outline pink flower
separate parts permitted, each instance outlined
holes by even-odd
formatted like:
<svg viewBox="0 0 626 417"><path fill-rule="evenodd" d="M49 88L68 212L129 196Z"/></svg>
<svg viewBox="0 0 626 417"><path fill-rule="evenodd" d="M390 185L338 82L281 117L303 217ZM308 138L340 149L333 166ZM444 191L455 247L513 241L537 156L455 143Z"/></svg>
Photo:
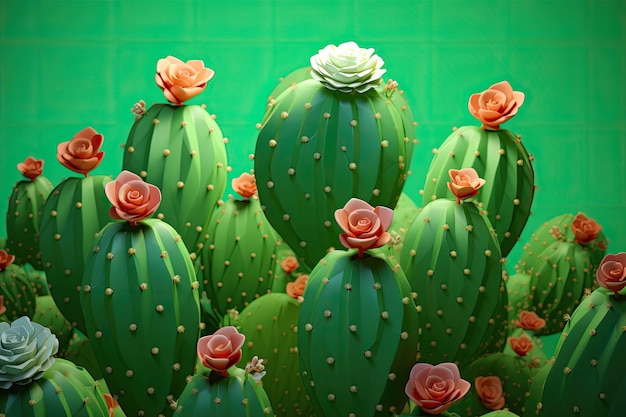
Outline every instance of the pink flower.
<svg viewBox="0 0 626 417"><path fill-rule="evenodd" d="M499 410L503 408L505 404L505 398L503 392L501 380L496 376L492 376L482 377L480 376L475 379L474 384L475 390L483 405L487 408L493 410Z"/></svg>
<svg viewBox="0 0 626 417"><path fill-rule="evenodd" d="M286 288L286 293L291 297L297 299L303 295L309 275L301 275L293 282L287 283Z"/></svg>
<svg viewBox="0 0 626 417"><path fill-rule="evenodd" d="M17 169L21 172L23 176L32 180L41 175L42 174L44 161L42 160L38 160L34 158L29 156L22 162L17 164Z"/></svg>
<svg viewBox="0 0 626 417"><path fill-rule="evenodd" d="M483 123L482 128L492 130L499 130L501 124L512 118L523 104L525 97L524 93L517 91L513 91L511 86L507 81L503 81L493 85L484 92L471 95L469 100L468 107L471 114L477 119Z"/></svg>
<svg viewBox="0 0 626 417"><path fill-rule="evenodd" d="M73 138L69 141L60 143L57 147L57 159L62 165L71 170L85 175L98 166L102 160L104 153L100 151L103 141L103 135L98 133L92 127L88 127L75 134Z"/></svg>
<svg viewBox="0 0 626 417"><path fill-rule="evenodd" d="M227 370L239 362L242 355L241 349L245 340L245 336L239 333L235 327L231 326L226 326L221 328L211 335L202 337L198 340L197 347L197 354L204 366L213 370L224 376L228 375Z"/></svg>
<svg viewBox="0 0 626 417"><path fill-rule="evenodd" d="M527 330L538 331L546 326L546 321L538 316L535 312L525 310L521 310L519 314L519 319L516 324L517 327Z"/></svg>
<svg viewBox="0 0 626 417"><path fill-rule="evenodd" d="M596 272L596 278L600 286L613 291L616 294L626 286L626 252L622 252L617 254L607 254L602 260Z"/></svg>
<svg viewBox="0 0 626 417"><path fill-rule="evenodd" d="M508 340L509 344L513 350L516 354L522 357L527 355L534 347L532 340L524 333L519 337L510 337Z"/></svg>
<svg viewBox="0 0 626 417"><path fill-rule="evenodd" d="M158 187L145 182L137 175L129 171L123 170L114 181L108 182L105 186L105 192L107 197L113 206L110 210L110 217L114 219L122 220L126 220L133 224L150 216L155 212L161 201L161 193Z"/></svg>
<svg viewBox="0 0 626 417"><path fill-rule="evenodd" d="M417 404L423 412L430 414L440 414L447 410L451 405L465 395L471 387L468 381L461 379L458 367L452 363L442 363L435 365L424 363L417 363L413 367L410 373L409 380L405 387L405 392L411 401Z"/></svg>
<svg viewBox="0 0 626 417"><path fill-rule="evenodd" d="M294 256L287 256L281 263L281 267L283 271L287 274L290 274L296 270L299 266L299 264L297 260Z"/></svg>
<svg viewBox="0 0 626 417"><path fill-rule="evenodd" d="M485 180L479 177L476 171L472 168L465 168L460 170L452 169L448 171L451 181L447 183L448 187L456 197L458 204L461 200L465 200L478 194L478 189L482 187L485 183Z"/></svg>
<svg viewBox="0 0 626 417"><path fill-rule="evenodd" d="M4 270L15 261L15 256L8 253L4 250L0 248L0 271Z"/></svg>
<svg viewBox="0 0 626 417"><path fill-rule="evenodd" d="M248 198L252 196L257 193L257 188L255 176L251 174L247 173L243 173L238 177L233 179L231 183L233 190L245 198Z"/></svg>
<svg viewBox="0 0 626 417"><path fill-rule="evenodd" d="M155 76L155 81L163 92L167 100L175 104L179 105L199 94L206 88L207 83L214 75L214 71L204 67L204 62L201 60L191 60L184 62L172 56L161 59L157 62L157 72Z"/></svg>
<svg viewBox="0 0 626 417"><path fill-rule="evenodd" d="M594 220L589 218L582 213L578 213L572 222L571 228L574 233L576 242L580 244L586 244L591 242L596 239L597 235L602 229L601 225L600 225Z"/></svg>
<svg viewBox="0 0 626 417"><path fill-rule="evenodd" d="M393 210L387 207L381 206L373 207L365 201L355 198L351 198L346 204L343 209L336 210L334 214L337 222L345 233L340 234L339 238L341 243L347 248L358 248L359 252L359 256L363 257L363 250L380 247L388 243L391 238L390 234L386 231L391 224L393 216Z"/></svg>

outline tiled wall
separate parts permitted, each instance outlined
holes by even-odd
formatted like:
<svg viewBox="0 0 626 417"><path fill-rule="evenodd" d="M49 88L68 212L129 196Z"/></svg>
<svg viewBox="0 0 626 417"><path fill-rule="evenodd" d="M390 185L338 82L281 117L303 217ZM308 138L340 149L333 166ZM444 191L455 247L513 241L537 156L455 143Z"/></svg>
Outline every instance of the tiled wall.
<svg viewBox="0 0 626 417"><path fill-rule="evenodd" d="M5 186L0 195L8 197L13 184L22 178L14 166L29 154L46 160L45 174L54 184L72 174L55 161L56 143L69 139L81 128L91 126L105 135L105 160L95 173L117 175L121 167L121 149L133 121L129 108L141 98L149 103L165 101L153 80L156 60L170 54L186 59L201 59L217 72L204 93L190 103L206 103L230 141L227 151L234 174L250 169L256 134L254 126L262 117L265 101L279 77L308 64L308 58L324 45L353 39L363 46L374 47L386 62L387 76L398 80L407 95L417 121L420 143L412 164L413 174L405 191L417 201L432 154L454 126L477 123L466 110L469 95L505 78L528 96L523 108L506 127L521 135L527 148L534 154L538 190L531 219L523 240L542 222L561 213L583 211L603 223L613 251L626 251L626 195L624 183L626 176L626 6L623 0L453 1L318 0L314 1L259 0L97 1L24 0L0 2L0 168ZM7 199L0 199L0 214L6 211ZM0 236L5 235L5 225L0 223ZM520 244L509 258L516 258Z"/></svg>

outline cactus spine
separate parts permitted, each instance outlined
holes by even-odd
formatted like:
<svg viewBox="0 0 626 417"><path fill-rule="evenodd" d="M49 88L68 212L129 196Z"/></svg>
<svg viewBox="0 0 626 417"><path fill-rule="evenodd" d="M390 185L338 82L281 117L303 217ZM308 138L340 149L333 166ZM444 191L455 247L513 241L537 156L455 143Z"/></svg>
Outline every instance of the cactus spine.
<svg viewBox="0 0 626 417"><path fill-rule="evenodd" d="M118 401L129 415L171 415L170 404L183 391L187 376L193 373L196 345L199 334L199 316L198 285L188 251L175 230L169 224L157 219L138 221L135 227L129 222L111 222L100 232L86 261L81 298L89 338L104 377L112 393L119 395Z"/></svg>
<svg viewBox="0 0 626 417"><path fill-rule="evenodd" d="M139 175L146 181L159 187L163 196L162 202L156 215L171 225L179 232L189 252L196 252L198 240L202 238L205 229L218 201L222 196L226 187L227 171L227 161L224 140L221 130L213 118L203 107L196 105L187 105L153 104L144 116L135 121L127 139L123 161L123 168Z"/></svg>
<svg viewBox="0 0 626 417"><path fill-rule="evenodd" d="M407 400L403 392L410 370L416 359L418 330L417 315L408 283L400 268L393 268L383 255L371 256L367 252L363 258L359 257L354 250L344 251L337 250L326 255L311 272L304 294L298 322L298 346L301 374L306 389L310 396L316 415L331 416L344 416L352 414L359 416L381 416L402 411Z"/></svg>

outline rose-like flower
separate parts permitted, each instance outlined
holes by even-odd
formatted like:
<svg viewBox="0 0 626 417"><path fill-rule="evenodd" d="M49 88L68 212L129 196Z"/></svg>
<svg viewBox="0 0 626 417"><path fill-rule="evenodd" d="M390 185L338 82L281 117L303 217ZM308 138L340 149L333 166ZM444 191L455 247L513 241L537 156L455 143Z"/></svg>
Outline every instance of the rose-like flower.
<svg viewBox="0 0 626 417"><path fill-rule="evenodd" d="M523 329L532 331L536 332L545 327L546 321L538 316L535 312L533 312L526 310L522 310L519 314L519 319L516 323L516 326Z"/></svg>
<svg viewBox="0 0 626 417"><path fill-rule="evenodd" d="M252 196L257 193L257 188L255 176L251 174L247 173L243 173L238 177L232 179L231 183L233 190L245 198L248 198Z"/></svg>
<svg viewBox="0 0 626 417"><path fill-rule="evenodd" d="M201 93L206 87L208 81L212 79L214 75L214 71L205 67L203 60L191 60L184 62L177 58L169 55L168 57L161 59L157 62L157 72L155 76L155 81L163 92L167 100L175 104L179 105Z"/></svg>
<svg viewBox="0 0 626 417"><path fill-rule="evenodd" d="M102 160L104 153L100 151L103 141L103 135L96 132L93 128L88 127L75 134L73 138L69 141L60 143L57 147L57 159L62 165L71 170L85 175L98 166Z"/></svg>
<svg viewBox="0 0 626 417"><path fill-rule="evenodd" d="M198 340L197 347L197 353L203 365L224 376L228 375L227 370L239 362L242 355L241 349L245 340L245 336L237 331L236 327L230 326L226 326L221 328L211 335L202 337Z"/></svg>
<svg viewBox="0 0 626 417"><path fill-rule="evenodd" d="M482 187L485 183L485 180L479 177L476 171L472 168L466 168L461 170L451 169L448 171L451 181L447 183L448 187L456 197L457 204L462 200L465 200L478 194L478 189Z"/></svg>
<svg viewBox="0 0 626 417"><path fill-rule="evenodd" d="M468 107L471 114L482 123L482 129L499 130L501 124L512 118L523 104L525 97L524 93L517 91L513 91L511 86L507 81L503 81L493 85L488 89L481 93L471 95L469 100Z"/></svg>
<svg viewBox="0 0 626 417"><path fill-rule="evenodd" d="M412 368L410 374L409 379L405 387L405 392L409 399L418 405L426 414L440 414L447 410L451 405L465 395L470 388L470 384L468 381L461 379L459 370L456 364L452 363L442 363L435 365L424 363L417 363Z"/></svg>
<svg viewBox="0 0 626 417"><path fill-rule="evenodd" d="M527 355L534 347L532 340L524 333L519 337L509 337L508 342L511 347L516 354L522 357Z"/></svg>
<svg viewBox="0 0 626 417"><path fill-rule="evenodd" d="M36 178L42 174L44 161L42 160L38 160L34 158L29 156L22 162L17 164L17 169L21 172L23 176L32 180Z"/></svg>
<svg viewBox="0 0 626 417"><path fill-rule="evenodd" d="M378 55L374 54L374 48L361 48L353 41L343 43L338 46L334 45L329 45L322 49L315 55L310 58L312 78L320 82L327 88L331 90L337 90L348 93L354 92L363 93L379 85L386 70L382 68L384 62Z"/></svg>
<svg viewBox="0 0 626 417"><path fill-rule="evenodd" d="M496 376L489 376L485 377L479 376L474 381L474 385L476 392L482 403L487 408L493 410L499 410L503 408L505 404L505 398L503 392L501 380Z"/></svg>
<svg viewBox="0 0 626 417"><path fill-rule="evenodd" d="M298 277L294 282L287 283L286 288L286 292L289 296L293 298L298 299L303 295L309 276L303 274Z"/></svg>
<svg viewBox="0 0 626 417"><path fill-rule="evenodd" d="M0 249L0 271L4 270L15 261L15 256L6 252L4 249Z"/></svg>
<svg viewBox="0 0 626 417"><path fill-rule="evenodd" d="M109 214L111 218L121 220L127 220L133 224L148 217L154 213L158 207L161 201L161 193L158 187L144 182L142 178L132 172L124 170L118 176L115 180L105 184L105 192L107 197L112 204Z"/></svg>
<svg viewBox="0 0 626 417"><path fill-rule="evenodd" d="M607 254L602 260L596 271L596 278L599 285L604 288L611 290L616 294L626 286L626 252L622 252L615 254Z"/></svg>
<svg viewBox="0 0 626 417"><path fill-rule="evenodd" d="M571 226L574 233L576 242L580 244L587 244L595 240L598 234L602 229L601 225L600 225L594 220L589 218L582 213L578 213L572 222Z"/></svg>
<svg viewBox="0 0 626 417"><path fill-rule="evenodd" d="M381 206L373 207L365 201L356 198L352 198L346 204L344 208L336 210L334 214L336 221L345 233L340 234L339 238L341 243L347 248L358 248L359 252L359 256L363 257L363 250L380 247L390 242L391 236L387 231L392 221L393 215L393 210L387 207Z"/></svg>
<svg viewBox="0 0 626 417"><path fill-rule="evenodd" d="M299 263L295 257L293 256L287 256L281 263L281 267L283 271L287 274L291 274L293 272L299 267Z"/></svg>
<svg viewBox="0 0 626 417"><path fill-rule="evenodd" d="M31 321L27 316L23 316L10 323L0 321L0 389L8 389L14 385L25 385L41 377L44 372L51 366L54 361L53 355L58 352L58 341L48 328Z"/></svg>

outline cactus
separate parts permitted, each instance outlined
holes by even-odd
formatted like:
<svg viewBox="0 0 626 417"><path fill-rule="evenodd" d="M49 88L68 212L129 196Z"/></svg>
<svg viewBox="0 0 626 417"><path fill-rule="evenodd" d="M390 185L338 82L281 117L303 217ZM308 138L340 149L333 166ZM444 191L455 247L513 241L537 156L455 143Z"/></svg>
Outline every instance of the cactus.
<svg viewBox="0 0 626 417"><path fill-rule="evenodd" d="M12 321L22 316L33 317L36 307L36 294L23 267L13 263L15 256L7 254L8 253L0 248L0 294L4 311L4 315L8 321Z"/></svg>
<svg viewBox="0 0 626 417"><path fill-rule="evenodd" d="M505 276L505 285L507 293L507 300L508 304L507 308L508 314L508 324L510 329L514 328L515 324L515 320L518 316L520 312L528 307L528 297L530 293L530 284L531 278L529 275L521 273L517 273Z"/></svg>
<svg viewBox="0 0 626 417"><path fill-rule="evenodd" d="M406 235L401 254L401 265L417 297L415 301L420 316L420 360L434 364L442 362L457 362L461 370L483 353L502 351L505 339L507 316L500 248L494 236L490 222L474 202L459 204L447 199L438 199L426 205L413 222Z"/></svg>
<svg viewBox="0 0 626 417"><path fill-rule="evenodd" d="M36 294L38 296L50 295L49 286L45 272L34 268L28 263L22 266L33 290Z"/></svg>
<svg viewBox="0 0 626 417"><path fill-rule="evenodd" d="M43 161L38 161L29 156L23 163L18 164L18 168L28 180L24 180L17 182L9 199L6 222L8 252L16 256L15 264L22 265L29 263L37 269L42 271L41 253L39 245L39 236L42 212L45 201L53 187L50 181L42 175ZM36 169L28 169L30 167Z"/></svg>
<svg viewBox="0 0 626 417"><path fill-rule="evenodd" d="M543 386L542 407L538 415L547 416L592 416L597 417L608 416L615 417L623 415L626 403L623 391L626 381L626 358L623 353L626 348L626 334L623 329L626 322L626 301L623 295L616 295L611 291L599 287L582 301L573 313L562 332L556 350L554 364L549 371Z"/></svg>
<svg viewBox="0 0 626 417"><path fill-rule="evenodd" d="M84 368L97 380L103 380L102 374L90 341L84 334L77 329L75 327L72 332L64 358L71 361L76 365Z"/></svg>
<svg viewBox="0 0 626 417"><path fill-rule="evenodd" d="M546 378L553 365L553 361L550 360L544 364L534 376L529 388L529 392L525 402L523 417L533 417L539 415L543 406L541 400L541 399Z"/></svg>
<svg viewBox="0 0 626 417"><path fill-rule="evenodd" d="M135 222L110 222L99 234L85 263L85 271L80 299L92 347L105 380L124 410L130 415L155 415L160 414L171 415L170 403L183 391L187 376L193 373L195 348L198 339L200 314L198 296L198 285L189 253L175 230L169 224L157 219L149 219Z"/></svg>
<svg viewBox="0 0 626 417"><path fill-rule="evenodd" d="M56 305L52 296L48 295L36 297L36 309L31 320L38 323L45 327L49 328L59 341L59 356L64 356L69 344L70 339L72 335L73 326L71 324L62 314Z"/></svg>
<svg viewBox="0 0 626 417"><path fill-rule="evenodd" d="M301 375L317 416L344 416L353 413L358 416L380 416L400 412L407 401L403 391L410 370L416 359L418 319L408 283L401 269L392 267L388 260L381 254L373 256L365 252L361 258L354 250L345 251L337 250L326 255L311 272L304 294L298 322L298 347Z"/></svg>
<svg viewBox="0 0 626 417"><path fill-rule="evenodd" d="M401 94L396 94L397 87L363 89L356 87L329 89L329 82L322 83L316 79L305 79L282 92L267 111L261 124L255 150L255 172L259 186L259 196L269 222L305 265L311 268L331 249L340 245L337 236L341 230L332 222L333 211L352 197L363 199L373 205L392 207L396 205L407 177L415 141L415 135L411 112Z"/></svg>

